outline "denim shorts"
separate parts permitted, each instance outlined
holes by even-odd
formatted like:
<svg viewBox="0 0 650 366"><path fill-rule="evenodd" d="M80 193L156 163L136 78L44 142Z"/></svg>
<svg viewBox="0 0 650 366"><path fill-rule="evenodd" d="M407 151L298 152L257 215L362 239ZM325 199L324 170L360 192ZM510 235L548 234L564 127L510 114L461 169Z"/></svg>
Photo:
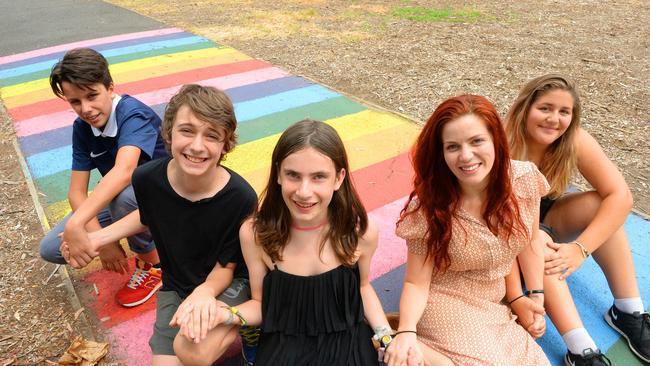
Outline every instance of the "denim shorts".
<svg viewBox="0 0 650 366"><path fill-rule="evenodd" d="M558 242L557 234L553 228L548 225L544 224L543 222L546 216L554 204L556 200L546 197L542 197L540 204L540 214L539 225L540 229L546 233L552 238L554 242Z"/></svg>

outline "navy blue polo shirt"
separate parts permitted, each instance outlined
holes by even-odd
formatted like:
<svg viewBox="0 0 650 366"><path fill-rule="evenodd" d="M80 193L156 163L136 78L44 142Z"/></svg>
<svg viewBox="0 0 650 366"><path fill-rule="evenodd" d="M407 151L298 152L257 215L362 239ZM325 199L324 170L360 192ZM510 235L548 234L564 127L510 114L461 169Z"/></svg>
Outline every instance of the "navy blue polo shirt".
<svg viewBox="0 0 650 366"><path fill-rule="evenodd" d="M114 97L111 113L103 131L95 128L80 118L76 119L73 124L72 151L72 170L83 171L90 171L96 167L103 177L113 168L118 151L122 146L137 146L141 151L138 165L158 158L168 156L160 133L161 125L161 119L151 108L134 98L127 95Z"/></svg>

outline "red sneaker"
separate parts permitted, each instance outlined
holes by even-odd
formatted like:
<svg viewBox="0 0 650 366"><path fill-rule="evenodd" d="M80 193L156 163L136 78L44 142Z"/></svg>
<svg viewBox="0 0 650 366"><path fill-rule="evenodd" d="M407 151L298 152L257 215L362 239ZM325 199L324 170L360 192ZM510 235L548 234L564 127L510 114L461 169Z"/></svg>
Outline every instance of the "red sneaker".
<svg viewBox="0 0 650 366"><path fill-rule="evenodd" d="M136 268L131 278L127 284L117 292L116 299L119 304L125 307L133 307L141 304L147 301L162 285L161 279L162 273L161 268L154 268L151 263L146 262L136 257Z"/></svg>

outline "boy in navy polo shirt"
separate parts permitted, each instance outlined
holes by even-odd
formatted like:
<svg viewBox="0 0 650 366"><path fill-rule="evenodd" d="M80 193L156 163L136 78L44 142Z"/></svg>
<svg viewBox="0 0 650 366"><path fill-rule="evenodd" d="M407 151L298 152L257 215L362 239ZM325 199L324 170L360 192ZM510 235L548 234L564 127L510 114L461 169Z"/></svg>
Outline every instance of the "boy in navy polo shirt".
<svg viewBox="0 0 650 366"><path fill-rule="evenodd" d="M40 253L46 261L62 264L66 263L60 252L61 236L67 241L71 252L77 253L88 241L87 231L93 231L120 219L137 208L137 204L131 183L131 176L136 167L145 162L167 156L160 132L161 120L152 109L129 95L116 95L106 59L100 53L88 48L70 50L53 68L50 75L50 85L55 95L67 101L79 117L73 122L72 151L72 168L68 193L68 200L73 211L49 232L41 242ZM136 253L135 270L130 280L116 295L117 302L127 307L139 305L151 297L161 287L161 273L158 255L150 233L145 232L127 238L130 249ZM117 240L102 248L99 255L104 269L124 274L128 269L126 254ZM92 192L88 194L90 171L97 168L103 177Z"/></svg>

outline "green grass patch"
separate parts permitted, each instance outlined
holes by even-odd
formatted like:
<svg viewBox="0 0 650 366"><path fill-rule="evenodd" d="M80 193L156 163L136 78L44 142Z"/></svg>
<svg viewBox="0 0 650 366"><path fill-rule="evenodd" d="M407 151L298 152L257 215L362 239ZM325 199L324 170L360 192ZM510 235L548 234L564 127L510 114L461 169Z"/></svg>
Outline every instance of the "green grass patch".
<svg viewBox="0 0 650 366"><path fill-rule="evenodd" d="M483 17L482 13L475 9L468 8L460 9L454 9L448 8L442 9L419 7L395 7L392 12L392 16L400 19L404 19L413 21L424 22L475 22L479 20Z"/></svg>

